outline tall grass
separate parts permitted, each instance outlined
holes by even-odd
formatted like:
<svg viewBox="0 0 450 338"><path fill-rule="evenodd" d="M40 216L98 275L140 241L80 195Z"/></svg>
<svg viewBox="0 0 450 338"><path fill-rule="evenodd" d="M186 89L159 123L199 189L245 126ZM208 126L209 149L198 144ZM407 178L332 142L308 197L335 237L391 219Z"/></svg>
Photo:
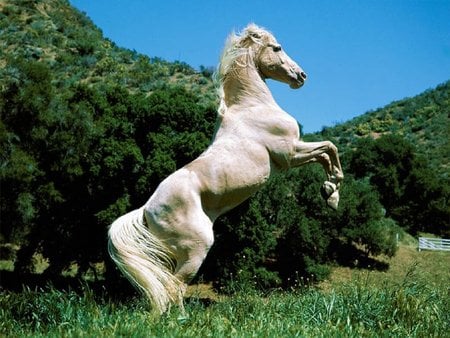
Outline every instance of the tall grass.
<svg viewBox="0 0 450 338"><path fill-rule="evenodd" d="M237 294L206 306L199 298L192 298L186 305L188 320L179 321L180 314L178 308L160 317L152 315L141 300L132 299L122 303L110 299L105 295L95 295L88 287L81 293L70 291L59 291L53 288L42 290L25 289L22 293L0 292L0 335L19 337L76 337L81 336L104 337L122 336L133 337L267 337L394 337L450 337L450 306L447 287L430 286L417 280L411 272L399 284L381 284L375 287L365 277L326 291L301 286L290 292L275 291L264 293L251 290L237 290Z"/></svg>

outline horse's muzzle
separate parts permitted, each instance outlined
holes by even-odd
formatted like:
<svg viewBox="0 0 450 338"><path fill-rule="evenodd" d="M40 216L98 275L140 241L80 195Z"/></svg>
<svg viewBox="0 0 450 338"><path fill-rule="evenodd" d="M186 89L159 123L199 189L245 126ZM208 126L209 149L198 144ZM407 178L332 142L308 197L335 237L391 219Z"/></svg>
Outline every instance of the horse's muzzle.
<svg viewBox="0 0 450 338"><path fill-rule="evenodd" d="M290 87L294 89L297 89L303 86L306 80L307 76L305 72L304 73L301 69L297 69L299 70L294 71L295 77L293 77L293 81L291 82Z"/></svg>

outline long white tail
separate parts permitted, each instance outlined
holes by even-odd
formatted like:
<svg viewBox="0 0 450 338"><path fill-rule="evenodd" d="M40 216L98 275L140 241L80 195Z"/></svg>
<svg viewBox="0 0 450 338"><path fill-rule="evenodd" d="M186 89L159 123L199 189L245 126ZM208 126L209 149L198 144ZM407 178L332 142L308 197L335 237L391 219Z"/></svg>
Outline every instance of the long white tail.
<svg viewBox="0 0 450 338"><path fill-rule="evenodd" d="M140 290L150 301L153 308L161 313L165 312L171 303L182 304L182 291L183 283L173 275L173 261L170 256L167 247L155 236L149 232L145 223L143 207L130 212L120 217L111 224L108 234L109 238L108 248L109 254L122 272L138 290Z"/></svg>

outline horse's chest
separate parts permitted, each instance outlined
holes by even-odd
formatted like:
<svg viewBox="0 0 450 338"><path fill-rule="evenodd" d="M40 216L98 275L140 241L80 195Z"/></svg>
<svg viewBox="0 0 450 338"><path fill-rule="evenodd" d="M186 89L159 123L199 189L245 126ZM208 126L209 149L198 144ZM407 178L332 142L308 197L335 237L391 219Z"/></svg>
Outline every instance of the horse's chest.
<svg viewBox="0 0 450 338"><path fill-rule="evenodd" d="M219 180L226 190L245 189L247 188L252 189L253 186L258 186L264 183L270 175L270 159L264 147L250 140L244 139L240 139L235 142L231 142L228 146L224 145L217 149L217 156L215 156L215 166L221 167L216 172Z"/></svg>
<svg viewBox="0 0 450 338"><path fill-rule="evenodd" d="M299 128L296 120L289 116L281 116L277 119L272 119L264 129L264 136L263 141L269 152L271 160L280 167L284 168L289 166L289 159L293 151L294 141L299 139Z"/></svg>

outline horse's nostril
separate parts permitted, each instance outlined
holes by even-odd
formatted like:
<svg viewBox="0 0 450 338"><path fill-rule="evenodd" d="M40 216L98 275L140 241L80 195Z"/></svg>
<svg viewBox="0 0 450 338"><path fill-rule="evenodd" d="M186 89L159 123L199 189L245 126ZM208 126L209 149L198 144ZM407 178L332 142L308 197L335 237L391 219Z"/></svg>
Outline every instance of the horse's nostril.
<svg viewBox="0 0 450 338"><path fill-rule="evenodd" d="M305 81L307 77L306 73L302 72L301 71L300 75Z"/></svg>

